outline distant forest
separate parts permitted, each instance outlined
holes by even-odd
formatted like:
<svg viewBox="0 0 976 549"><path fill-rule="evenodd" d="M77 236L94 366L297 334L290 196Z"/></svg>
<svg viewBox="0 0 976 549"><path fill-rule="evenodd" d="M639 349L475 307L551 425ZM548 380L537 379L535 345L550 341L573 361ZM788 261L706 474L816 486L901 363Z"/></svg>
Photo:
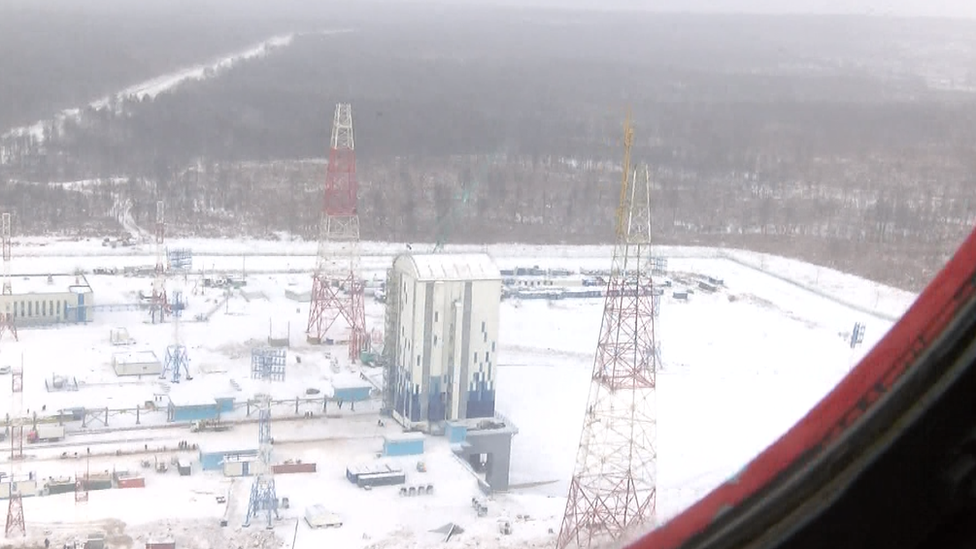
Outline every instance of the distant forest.
<svg viewBox="0 0 976 549"><path fill-rule="evenodd" d="M456 204L461 185L478 186L450 241L604 242L609 239L619 170L621 124L627 105L632 109L637 129L635 157L652 165L655 183L655 223L661 243L743 246L808 259L914 289L926 282L976 221L976 85L976 35L973 23L889 20L854 17L797 17L573 14L538 11L475 12L461 10L440 18L381 18L344 35L305 35L264 59L244 63L211 80L186 85L152 100L128 100L45 129L44 141L24 137L4 140L7 162L0 166L0 200L19 215L18 231L93 234L118 230L119 201L130 200L137 223L151 223L154 199L166 200L172 234L289 231L313 237L318 218L325 164L311 159L326 157L332 113L337 101L353 103L364 238L433 241L436 225ZM107 180L84 188L46 183L88 179Z"/></svg>

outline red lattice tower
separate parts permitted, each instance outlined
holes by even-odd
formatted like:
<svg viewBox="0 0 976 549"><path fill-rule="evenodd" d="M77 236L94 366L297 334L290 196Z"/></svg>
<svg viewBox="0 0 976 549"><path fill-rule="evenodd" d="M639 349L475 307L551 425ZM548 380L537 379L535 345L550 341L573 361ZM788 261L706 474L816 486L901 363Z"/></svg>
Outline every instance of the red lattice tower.
<svg viewBox="0 0 976 549"><path fill-rule="evenodd" d="M23 397L23 364L18 368L11 369L11 401L10 416L11 420L10 437L10 458L9 491L8 510L5 528L5 536L9 538L15 535L26 536L26 530L22 500L22 496L19 489L15 489L15 483L19 467L18 465L23 459L23 418L21 414Z"/></svg>
<svg viewBox="0 0 976 549"><path fill-rule="evenodd" d="M306 333L309 343L320 343L328 339L327 334L341 316L349 328L349 357L356 361L369 341L365 327L364 282L359 275L359 245L360 229L358 213L358 196L351 105L337 103L332 131L330 154L323 197L323 206L309 317Z"/></svg>
<svg viewBox="0 0 976 549"><path fill-rule="evenodd" d="M156 206L155 229L155 240L156 262L154 273L153 289L150 307L151 319L153 323L160 323L164 321L170 307L166 292L166 277L164 239L165 235L164 212L164 201L157 201Z"/></svg>
<svg viewBox="0 0 976 549"><path fill-rule="evenodd" d="M2 295L7 296L12 295L11 275L10 275L12 255L11 218L11 214L7 213L3 213L0 217L0 237L2 237L3 273ZM4 309L0 314L0 341L5 333L10 333L16 342L19 340L12 308L15 305L11 299L5 299Z"/></svg>
<svg viewBox="0 0 976 549"><path fill-rule="evenodd" d="M645 165L631 173L630 155L633 133L629 118L625 126L625 159L617 221L616 242L606 294L600 339L597 346L591 384L574 474L571 481L565 513L557 540L557 548L575 547L588 548L628 539L653 524L656 510L656 373L659 361L654 329L655 303L652 293L650 246L649 172Z"/></svg>

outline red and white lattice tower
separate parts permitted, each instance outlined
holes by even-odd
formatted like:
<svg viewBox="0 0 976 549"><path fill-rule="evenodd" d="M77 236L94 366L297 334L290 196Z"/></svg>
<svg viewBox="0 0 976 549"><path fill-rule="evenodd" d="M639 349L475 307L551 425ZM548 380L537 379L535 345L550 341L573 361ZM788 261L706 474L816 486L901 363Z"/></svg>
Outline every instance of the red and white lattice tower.
<svg viewBox="0 0 976 549"><path fill-rule="evenodd" d="M0 237L2 237L3 273L2 295L7 296L12 295L11 275L10 275L12 255L11 216L9 213L3 213L0 217ZM0 340L6 332L11 334L15 341L19 340L15 322L15 316L13 310L14 304L12 299L5 299L4 309L0 313Z"/></svg>
<svg viewBox="0 0 976 549"><path fill-rule="evenodd" d="M164 215L164 201L157 201L156 206L155 231L155 243L156 261L150 309L152 323L160 323L165 320L165 316L169 311L169 305L166 292L166 272L164 238L165 234Z"/></svg>
<svg viewBox="0 0 976 549"><path fill-rule="evenodd" d="M584 548L601 547L610 542L618 543L653 525L656 509L656 410L655 393L658 356L654 327L655 303L652 294L650 247L649 171L645 166L632 171L630 157L633 132L628 118L625 128L625 163L617 220L616 241L607 289L600 337L596 352L591 384L574 474L571 481L565 513L557 540L557 548L577 547Z"/></svg>
<svg viewBox="0 0 976 549"><path fill-rule="evenodd" d="M5 528L5 536L9 538L16 535L25 536L26 534L22 497L19 489L15 489L15 483L19 470L19 464L23 459L23 445L24 419L22 414L23 392L23 364L22 359L20 366L12 368L11 375L11 397L10 416L11 420L10 435L10 469L9 478L5 480L9 483L9 491L8 510Z"/></svg>
<svg viewBox="0 0 976 549"><path fill-rule="evenodd" d="M356 361L368 342L368 335L365 328L364 281L359 275L359 247L360 229L358 213L358 194L351 105L337 103L332 130L330 154L325 183L316 267L314 273L308 324L306 331L308 342L320 343L327 339L327 334L341 316L349 328L349 357Z"/></svg>

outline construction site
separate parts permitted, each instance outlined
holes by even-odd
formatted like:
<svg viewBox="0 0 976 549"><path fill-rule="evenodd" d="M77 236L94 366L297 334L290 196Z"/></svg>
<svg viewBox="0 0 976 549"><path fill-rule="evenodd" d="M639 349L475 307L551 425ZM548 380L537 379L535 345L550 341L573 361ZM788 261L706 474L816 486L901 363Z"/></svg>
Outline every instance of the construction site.
<svg viewBox="0 0 976 549"><path fill-rule="evenodd" d="M158 201L151 236L119 248L64 241L14 244L16 221L2 214L4 276L0 308L0 372L6 409L0 499L6 499L5 543L12 547L161 548L470 546L586 548L619 545L665 521L731 474L814 404L893 322L848 302L870 283L837 273L834 286L849 293L827 297L748 262L711 251L652 247L649 169L631 157L634 129L626 122L614 248L521 253L517 249L451 246L450 227L461 221L477 182L466 183L429 246L361 242L352 107L339 103L334 112L328 166L316 199L323 203L319 242L293 243L167 240L166 204ZM875 285L870 292L900 312L913 298ZM739 388L765 383L778 387L743 402ZM768 399L791 395L777 418L764 417ZM727 434L742 420L755 423L746 439ZM698 419L702 408L730 410L725 418ZM785 341L782 351L763 342Z"/></svg>

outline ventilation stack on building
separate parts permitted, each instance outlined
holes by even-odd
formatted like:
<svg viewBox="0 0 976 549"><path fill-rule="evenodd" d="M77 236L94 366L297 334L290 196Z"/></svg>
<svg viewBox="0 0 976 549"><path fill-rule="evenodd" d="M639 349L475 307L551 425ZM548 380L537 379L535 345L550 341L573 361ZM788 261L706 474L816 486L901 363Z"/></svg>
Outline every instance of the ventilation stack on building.
<svg viewBox="0 0 976 549"><path fill-rule="evenodd" d="M384 346L385 411L406 428L432 432L441 428L455 432L456 453L470 460L489 454L491 463L487 465L486 482L495 490L507 489L511 439L518 429L496 411L494 380L502 282L500 272L487 254L437 254L405 254L397 257L388 273L385 321L387 339Z"/></svg>
<svg viewBox="0 0 976 549"><path fill-rule="evenodd" d="M156 262L150 310L152 324L164 322L166 314L170 312L170 307L166 293L166 273L164 239L165 234L164 215L164 201L157 201L156 206L155 241Z"/></svg>
<svg viewBox="0 0 976 549"><path fill-rule="evenodd" d="M258 470L252 485L247 512L243 525L248 528L252 519L261 515L266 516L266 528L273 529L273 519L278 518L278 502L275 483L272 456L272 421L271 410L272 400L271 389L272 381L285 381L284 349L267 348L252 354L252 377L261 379L264 390L259 396L258 451Z"/></svg>
<svg viewBox="0 0 976 549"><path fill-rule="evenodd" d="M19 474L19 465L23 459L24 418L22 414L23 410L23 359L20 366L12 369L11 374L11 389L10 410L9 414L11 419L10 436L10 469L9 478L5 481L9 482L9 490L8 511L6 519L5 534L7 538L26 535L22 496L17 486L17 482Z"/></svg>
<svg viewBox="0 0 976 549"><path fill-rule="evenodd" d="M325 183L316 267L314 273L308 324L306 331L308 342L318 344L330 340L327 334L341 316L350 329L348 337L349 356L354 362L367 347L369 340L365 325L365 283L359 273L359 247L360 229L358 213L358 194L351 105L337 103L332 130L330 154Z"/></svg>
<svg viewBox="0 0 976 549"><path fill-rule="evenodd" d="M625 150L620 200L616 222L616 243L607 287L601 331L574 474L571 480L565 513L556 544L558 549L599 547L626 539L653 525L656 509L656 375L659 359L654 322L656 302L653 298L649 190L649 169L643 165L634 170L630 160L633 135L629 117L625 125Z"/></svg>
<svg viewBox="0 0 976 549"><path fill-rule="evenodd" d="M0 218L0 236L2 236L3 274L2 294L4 301L4 306L0 321L0 341L6 333L11 334L15 341L19 340L15 322L15 304L12 298L11 268L12 252L11 219L10 213L1 213Z"/></svg>

